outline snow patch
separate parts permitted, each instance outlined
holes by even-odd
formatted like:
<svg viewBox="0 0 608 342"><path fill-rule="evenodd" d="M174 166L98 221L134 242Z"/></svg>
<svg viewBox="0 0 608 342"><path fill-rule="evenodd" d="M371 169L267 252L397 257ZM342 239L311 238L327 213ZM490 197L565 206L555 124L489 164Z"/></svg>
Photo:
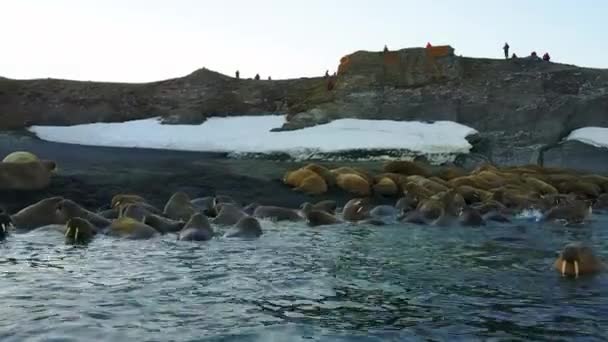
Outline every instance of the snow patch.
<svg viewBox="0 0 608 342"><path fill-rule="evenodd" d="M604 148L608 148L608 128L602 127L585 127L572 131L566 139L567 140L574 140L579 141L583 143L597 147Z"/></svg>
<svg viewBox="0 0 608 342"><path fill-rule="evenodd" d="M333 121L329 123L292 131L270 132L274 128L281 127L285 122L284 116L274 115L259 116L213 117L198 125L163 125L158 118L130 121L118 123L97 123L68 126L33 126L28 129L41 139L55 142L97 146L143 148L213 152L225 152L235 155L284 153L295 159L303 160L337 153L339 158L348 158L348 152L357 151L376 151L376 157L383 158L387 155L386 151L402 151L396 154L404 154L437 156L447 159L461 153L468 153L471 147L465 137L478 132L473 128L450 121L438 121L431 123L407 121L343 119Z"/></svg>

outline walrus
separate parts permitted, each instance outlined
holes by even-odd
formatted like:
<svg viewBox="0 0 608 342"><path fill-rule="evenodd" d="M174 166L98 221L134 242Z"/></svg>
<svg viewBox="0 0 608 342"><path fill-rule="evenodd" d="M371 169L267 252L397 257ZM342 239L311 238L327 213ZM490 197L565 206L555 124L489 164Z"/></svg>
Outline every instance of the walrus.
<svg viewBox="0 0 608 342"><path fill-rule="evenodd" d="M565 246L554 263L554 268L563 276L572 276L577 277L580 275L589 275L601 272L606 269L606 266L599 257L596 256L591 247L579 242L568 244Z"/></svg>
<svg viewBox="0 0 608 342"><path fill-rule="evenodd" d="M304 218L298 210L274 206L258 206L254 211L253 217L260 218L270 219L274 221L300 221L304 219Z"/></svg>
<svg viewBox="0 0 608 342"><path fill-rule="evenodd" d="M402 214L403 215L398 218L403 222L408 223L411 223L419 225L425 225L428 223L425 217L417 210L415 210Z"/></svg>
<svg viewBox="0 0 608 342"><path fill-rule="evenodd" d="M245 216L249 216L245 212L235 205L228 203L218 205L219 209L220 208L217 216L213 219L213 223L219 225L223 226L227 226L236 224L239 220Z"/></svg>
<svg viewBox="0 0 608 342"><path fill-rule="evenodd" d="M585 201L578 200L571 203L566 203L557 206L549 210L543 214L542 221L549 221L562 220L569 224L581 223L587 220L591 216L592 212L592 207Z"/></svg>
<svg viewBox="0 0 608 342"><path fill-rule="evenodd" d="M116 194L111 200L111 206L112 208L116 208L122 204L133 203L138 203L145 202L144 198L138 195L130 194Z"/></svg>
<svg viewBox="0 0 608 342"><path fill-rule="evenodd" d="M190 203L200 211L209 217L214 217L217 215L218 211L216 207L219 202L216 197L208 196L209 197L196 198L191 200Z"/></svg>
<svg viewBox="0 0 608 342"><path fill-rule="evenodd" d="M179 220L188 221L192 215L196 213L197 211L194 206L190 201L189 197L186 193L182 192L177 192L173 194L166 204L163 211L164 216L166 216L174 220Z"/></svg>
<svg viewBox="0 0 608 342"><path fill-rule="evenodd" d="M185 224L185 221L177 221L166 218L162 216L150 213L144 217L143 222L156 230L162 234L178 232L182 229Z"/></svg>
<svg viewBox="0 0 608 342"><path fill-rule="evenodd" d="M256 202L252 202L244 207L242 210L244 212L248 215L252 216L256 208L260 206L260 204Z"/></svg>
<svg viewBox="0 0 608 342"><path fill-rule="evenodd" d="M324 179L318 174L314 174L307 177L302 180L298 187L294 188L294 190L302 192L309 195L320 195L326 193L328 189L328 186Z"/></svg>
<svg viewBox="0 0 608 342"><path fill-rule="evenodd" d="M119 217L128 217L140 222L143 222L146 216L151 214L151 212L136 203L130 203L132 204L121 205L119 215Z"/></svg>
<svg viewBox="0 0 608 342"><path fill-rule="evenodd" d="M0 213L0 241L4 240L9 233L9 230L13 228L13 224L11 218L8 214L4 213Z"/></svg>
<svg viewBox="0 0 608 342"><path fill-rule="evenodd" d="M411 161L391 161L384 164L383 171L387 173L396 173L406 175L419 175L425 177L431 177L431 172L424 166L422 164Z"/></svg>
<svg viewBox="0 0 608 342"><path fill-rule="evenodd" d="M41 160L34 154L30 152L24 151L15 151L6 156L2 161L4 163L20 163L37 162Z"/></svg>
<svg viewBox="0 0 608 342"><path fill-rule="evenodd" d="M0 190L25 190L29 191L34 190L39 190L47 188L50 184L53 172L56 168L56 163L48 160L39 160L41 161L36 161L21 163L13 163L9 162L5 163L0 163Z"/></svg>
<svg viewBox="0 0 608 342"><path fill-rule="evenodd" d="M560 193L574 193L579 195L583 195L589 198L595 199L602 193L602 189L594 183L589 182L585 181L577 180L575 181L558 183L556 187Z"/></svg>
<svg viewBox="0 0 608 342"><path fill-rule="evenodd" d="M395 196L399 193L400 189L398 185L391 178L387 177L382 177L376 181L372 188L373 192L378 195L385 196Z"/></svg>
<svg viewBox="0 0 608 342"><path fill-rule="evenodd" d="M18 231L29 231L37 228L43 226L56 224L57 225L64 225L67 221L66 215L62 210L61 202L65 199L62 197L50 197L52 198L47 198L22 209L10 217L13 224Z"/></svg>
<svg viewBox="0 0 608 342"><path fill-rule="evenodd" d="M303 180L311 176L319 175L310 169L300 168L300 169L289 171L284 175L283 180L284 184L288 185L295 188L299 187Z"/></svg>
<svg viewBox="0 0 608 342"><path fill-rule="evenodd" d="M435 220L440 217L442 212L445 208L442 202L438 200L432 199L428 199L430 200L421 201L416 209L426 220Z"/></svg>
<svg viewBox="0 0 608 342"><path fill-rule="evenodd" d="M396 202L395 207L403 213L405 213L413 210L417 207L418 203L418 202L417 198L413 195L409 193L407 193L401 198Z"/></svg>
<svg viewBox="0 0 608 342"><path fill-rule="evenodd" d="M337 207L337 202L333 200L322 200L312 205L314 210L321 210L331 214L335 214Z"/></svg>
<svg viewBox="0 0 608 342"><path fill-rule="evenodd" d="M75 202L69 199L65 199L59 203L59 207L65 215L66 223L69 218L79 217L88 221L94 226L99 229L102 229L110 225L111 221L101 216L82 207Z"/></svg>
<svg viewBox="0 0 608 342"><path fill-rule="evenodd" d="M116 208L113 208L109 209L103 210L97 213L100 216L110 220L115 219L119 217L119 210Z"/></svg>
<svg viewBox="0 0 608 342"><path fill-rule="evenodd" d="M301 211L305 218L309 226L313 227L338 224L342 222L333 215L323 210L315 209L313 205L307 202L302 204Z"/></svg>
<svg viewBox="0 0 608 342"><path fill-rule="evenodd" d="M263 234L261 226L259 222L256 218L249 216L245 216L231 229L224 234L224 237L229 238L257 238Z"/></svg>
<svg viewBox="0 0 608 342"><path fill-rule="evenodd" d="M214 232L206 216L199 213L194 214L179 233L177 239L183 241L207 241L212 239L214 235Z"/></svg>
<svg viewBox="0 0 608 342"><path fill-rule="evenodd" d="M608 209L608 193L603 193L605 194L601 194L596 200L593 206L594 209L604 210Z"/></svg>
<svg viewBox="0 0 608 342"><path fill-rule="evenodd" d="M338 187L350 193L354 194L358 196L369 196L371 193L371 188L370 184L366 179L361 176L357 174L339 174L337 177L337 183Z"/></svg>
<svg viewBox="0 0 608 342"><path fill-rule="evenodd" d="M459 221L461 225L466 226L471 226L476 227L485 225L485 222L479 212L473 208L469 207L465 207L459 217Z"/></svg>
<svg viewBox="0 0 608 342"><path fill-rule="evenodd" d="M336 185L336 176L327 168L323 166L316 164L312 163L307 165L304 168L312 171L316 173L323 178L328 187L332 187Z"/></svg>
<svg viewBox="0 0 608 342"><path fill-rule="evenodd" d="M111 236L129 239L148 239L154 237L159 233L155 229L146 224L127 217L123 217L112 221L109 227L105 230L105 234Z"/></svg>
<svg viewBox="0 0 608 342"><path fill-rule="evenodd" d="M88 221L79 217L75 217L68 220L66 224L65 243L69 245L85 245L89 243L93 238L96 233L96 228Z"/></svg>
<svg viewBox="0 0 608 342"><path fill-rule="evenodd" d="M369 200L361 198L356 198L348 201L345 205L342 211L342 215L344 220L348 221L353 222L361 221L369 218L370 205Z"/></svg>

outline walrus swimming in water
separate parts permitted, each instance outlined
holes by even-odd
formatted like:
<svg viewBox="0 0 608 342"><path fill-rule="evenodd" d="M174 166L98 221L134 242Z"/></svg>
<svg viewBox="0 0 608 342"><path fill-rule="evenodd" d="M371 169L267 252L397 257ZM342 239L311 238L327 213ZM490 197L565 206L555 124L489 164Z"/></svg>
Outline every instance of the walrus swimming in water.
<svg viewBox="0 0 608 342"><path fill-rule="evenodd" d="M122 204L133 203L141 203L146 202L144 198L138 195L130 194L116 194L111 200L111 206L112 208L116 208Z"/></svg>
<svg viewBox="0 0 608 342"><path fill-rule="evenodd" d="M159 232L163 234L169 233L178 232L182 229L185 224L185 221L177 221L169 219L159 215L153 214L149 214L144 217L143 222L148 225L155 229Z"/></svg>
<svg viewBox="0 0 608 342"><path fill-rule="evenodd" d="M587 202L579 200L571 202L562 204L555 207L549 210L543 214L543 221L549 221L562 220L567 222L568 224L581 223L585 221L589 218L592 213L592 208Z"/></svg>
<svg viewBox="0 0 608 342"><path fill-rule="evenodd" d="M571 243L565 246L554 263L554 268L563 276L574 276L594 274L606 269L606 266L601 259L596 256L590 247L579 242L575 243Z"/></svg>
<svg viewBox="0 0 608 342"><path fill-rule="evenodd" d="M69 220L66 224L65 243L71 245L85 245L89 243L93 238L96 233L96 229L91 223L84 219L78 217L74 217Z"/></svg>
<svg viewBox="0 0 608 342"><path fill-rule="evenodd" d="M262 235L263 233L261 226L259 222L256 218L250 216L246 216L239 220L235 227L225 233L224 237L229 238L256 238Z"/></svg>
<svg viewBox="0 0 608 342"><path fill-rule="evenodd" d="M345 205L342 211L342 215L344 220L352 222L362 221L370 217L369 212L371 208L368 199L359 198L355 198L348 201Z"/></svg>
<svg viewBox="0 0 608 342"><path fill-rule="evenodd" d="M476 209L469 207L462 208L462 212L459 217L459 221L461 225L466 226L477 227L485 225L485 221L481 215Z"/></svg>
<svg viewBox="0 0 608 342"><path fill-rule="evenodd" d="M40 201L22 209L10 217L15 227L19 231L29 231L39 227L53 224L62 225L67 222L66 216L62 209L61 203L65 200L61 197L51 197Z"/></svg>
<svg viewBox="0 0 608 342"><path fill-rule="evenodd" d="M342 222L331 214L325 211L321 210L315 209L313 205L307 202L302 204L301 211L304 216L306 220L308 225L312 227L337 224Z"/></svg>
<svg viewBox="0 0 608 342"><path fill-rule="evenodd" d="M337 204L336 201L332 200L322 200L312 205L314 210L321 210L331 214L335 214L337 208Z"/></svg>
<svg viewBox="0 0 608 342"><path fill-rule="evenodd" d="M207 241L212 239L214 235L214 232L206 216L199 213L194 214L179 233L177 239L183 241Z"/></svg>
<svg viewBox="0 0 608 342"><path fill-rule="evenodd" d="M274 206L260 206L255 209L253 216L258 218L262 218L269 219L275 221L302 221L304 218L298 210Z"/></svg>
<svg viewBox="0 0 608 342"><path fill-rule="evenodd" d="M249 216L245 212L235 205L234 204L225 203L217 206L220 208L217 216L213 221L214 224L225 226L234 225L242 218L245 216Z"/></svg>
<svg viewBox="0 0 608 342"><path fill-rule="evenodd" d="M9 215L5 213L0 213L0 241L4 240L8 234L10 229L14 226L11 219Z"/></svg>
<svg viewBox="0 0 608 342"><path fill-rule="evenodd" d="M217 215L218 211L216 207L219 202L218 202L217 198L210 196L206 197L191 199L190 203L200 211L209 217L214 217Z"/></svg>
<svg viewBox="0 0 608 342"><path fill-rule="evenodd" d="M68 199L65 199L58 204L65 215L66 221L71 218L79 217L88 221L94 226L99 229L102 229L110 225L111 221L101 216L82 207L73 201Z"/></svg>
<svg viewBox="0 0 608 342"><path fill-rule="evenodd" d="M159 233L155 229L146 224L127 217L123 217L112 221L109 227L106 229L105 234L111 236L129 239L148 239L154 237Z"/></svg>
<svg viewBox="0 0 608 342"><path fill-rule="evenodd" d="M165 206L164 211L163 210L164 215L174 220L179 220L188 221L192 215L194 215L197 211L194 206L190 201L189 196L183 192L177 192L173 194Z"/></svg>
<svg viewBox="0 0 608 342"><path fill-rule="evenodd" d="M245 206L242 210L244 212L248 215L252 216L256 208L260 206L260 204L256 202L254 202Z"/></svg>

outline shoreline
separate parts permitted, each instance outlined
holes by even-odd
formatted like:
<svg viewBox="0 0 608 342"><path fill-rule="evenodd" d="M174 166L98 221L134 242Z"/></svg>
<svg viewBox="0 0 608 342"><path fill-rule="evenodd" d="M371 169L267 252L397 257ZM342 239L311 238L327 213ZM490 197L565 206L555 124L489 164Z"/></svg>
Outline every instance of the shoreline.
<svg viewBox="0 0 608 342"><path fill-rule="evenodd" d="M53 196L62 196L73 200L90 210L105 209L113 196L120 193L135 193L147 198L152 204L161 208L174 192L183 191L193 198L214 195L227 195L244 204L258 201L267 205L277 205L298 208L302 202L334 199L341 205L354 196L340 190L332 190L320 196L309 196L291 189L282 183L281 178L286 171L305 165L309 162L299 162L253 159L231 159L224 153L195 152L131 148L99 147L48 142L29 135L18 133L0 134L0 155L4 156L15 151L29 151L44 159L57 161L58 170L47 189L36 191L0 191L0 206L11 213L42 199ZM330 163L337 166L352 165L364 166L372 170L381 168L379 161L363 162L342 162ZM377 198L378 203L394 204L395 198Z"/></svg>

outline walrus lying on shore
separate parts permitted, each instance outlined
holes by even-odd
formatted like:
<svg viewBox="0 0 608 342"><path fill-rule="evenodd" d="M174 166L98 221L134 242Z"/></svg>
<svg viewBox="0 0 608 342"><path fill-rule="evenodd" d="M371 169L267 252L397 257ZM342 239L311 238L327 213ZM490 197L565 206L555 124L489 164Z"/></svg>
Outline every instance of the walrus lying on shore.
<svg viewBox="0 0 608 342"><path fill-rule="evenodd" d="M50 185L52 173L56 168L56 164L54 161L44 160L39 161L25 162L21 163L5 162L0 163L0 190L28 190L28 191L45 189Z"/></svg>

